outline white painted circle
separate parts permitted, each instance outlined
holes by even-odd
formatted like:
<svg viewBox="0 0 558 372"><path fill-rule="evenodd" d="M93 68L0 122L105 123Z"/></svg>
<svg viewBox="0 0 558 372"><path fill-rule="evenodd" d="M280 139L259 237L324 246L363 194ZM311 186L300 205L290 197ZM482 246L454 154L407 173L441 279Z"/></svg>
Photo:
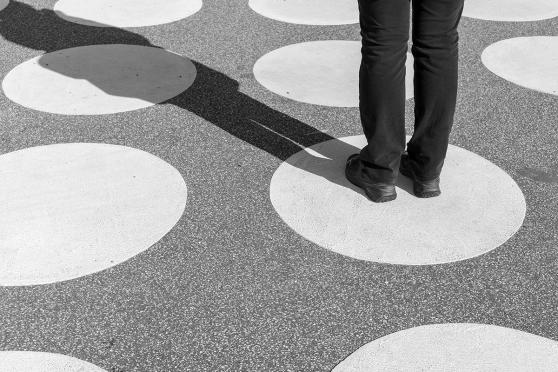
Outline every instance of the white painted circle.
<svg viewBox="0 0 558 372"><path fill-rule="evenodd" d="M0 0L0 10L2 10L8 6L9 2L9 0Z"/></svg>
<svg viewBox="0 0 558 372"><path fill-rule="evenodd" d="M495 43L486 48L481 55L482 62L490 71L503 78L518 85L538 91L555 95L558 95L558 36L539 36L535 37L521 37L503 40Z"/></svg>
<svg viewBox="0 0 558 372"><path fill-rule="evenodd" d="M558 342L545 338L513 329L490 325L456 323L458 324L438 324L422 326L397 332L368 343L349 356L334 368L332 372L397 371L403 372L428 371L482 372L489 371L496 372L555 371L558 364Z"/></svg>
<svg viewBox="0 0 558 372"><path fill-rule="evenodd" d="M7 74L2 83L4 94L13 101L26 107L45 112L70 115L86 115L107 114L134 110L147 107L174 97L188 88L195 81L196 69L191 61L174 53L157 48L132 45L92 45L61 50L36 57L17 66Z"/></svg>
<svg viewBox="0 0 558 372"><path fill-rule="evenodd" d="M270 188L271 202L282 219L297 233L320 246L338 253L361 260L398 264L413 265L438 264L468 259L497 248L513 235L521 227L526 211L525 199L519 187L507 173L482 157L450 144L441 180L442 195L435 198L421 199L404 190L412 190L411 181L403 176L399 178L397 200L387 203L372 203L362 191L345 179L344 170L347 157L359 151L366 143L364 136L352 136L328 141L311 147L292 156L277 169L272 178Z"/></svg>
<svg viewBox="0 0 558 372"><path fill-rule="evenodd" d="M289 45L273 51L260 58L254 66L254 75L258 82L271 91L282 96L301 102L326 106L343 107L359 107L359 70L361 59L361 43L356 41L327 40L329 41L315 41ZM406 67L406 97L410 99L413 95L413 57L408 52Z"/></svg>
<svg viewBox="0 0 558 372"><path fill-rule="evenodd" d="M176 169L159 158L140 150L122 146L103 144L74 143L34 147L0 155L0 204L2 208L0 215L0 285L10 286L44 284L76 278L103 270L125 261L147 249L161 239L180 219L185 208L187 193L185 181Z"/></svg>
<svg viewBox="0 0 558 372"><path fill-rule="evenodd" d="M58 16L71 22L85 25L103 27L137 27L157 25L177 21L188 17L199 11L202 7L202 0L167 0L163 1L141 0L89 0L85 2L72 0L60 0L54 5L54 10Z"/></svg>
<svg viewBox="0 0 558 372"><path fill-rule="evenodd" d="M337 25L359 23L359 16L358 3L354 0L249 0L249 6L256 12L266 17L276 20L290 23L310 25Z"/></svg>
<svg viewBox="0 0 558 372"><path fill-rule="evenodd" d="M0 371L21 372L106 372L106 371L92 364L73 357L60 354L28 351L0 351Z"/></svg>
<svg viewBox="0 0 558 372"><path fill-rule="evenodd" d="M552 18L558 16L558 1L554 0L531 0L527 1L523 0L465 0L463 15L467 17L495 21L534 21Z"/></svg>

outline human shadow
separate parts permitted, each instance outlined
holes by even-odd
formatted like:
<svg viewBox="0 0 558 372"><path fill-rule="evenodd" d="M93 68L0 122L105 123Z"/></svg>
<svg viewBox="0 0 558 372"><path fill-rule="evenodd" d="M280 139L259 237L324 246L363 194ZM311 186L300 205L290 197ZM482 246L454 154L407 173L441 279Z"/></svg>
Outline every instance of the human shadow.
<svg viewBox="0 0 558 372"><path fill-rule="evenodd" d="M126 30L97 23L93 26L68 21L61 17L67 17L62 12L49 9L37 9L27 4L17 1L12 1L0 14L0 34L6 40L31 49L45 52L36 61L38 65L46 69L77 80L86 81L111 96L127 97L141 100L148 103L155 103L156 98L163 96L163 100L171 97L182 90L183 81L176 81L167 69L157 69L154 65L163 64L169 60L184 71L188 66L180 56L170 53L161 54L154 50L139 47L147 47L160 48L141 35ZM144 60L149 63L138 64L143 70L132 69L128 67L138 60ZM190 72L177 80L193 79L193 65ZM67 53L62 50L95 45L99 48L84 48L74 49ZM157 87L158 77L166 83L161 87ZM160 71L163 76L153 76L150 72ZM126 48L118 47L113 48L115 44L126 45ZM143 74L138 80L134 74ZM79 23L77 17L70 17Z"/></svg>
<svg viewBox="0 0 558 372"><path fill-rule="evenodd" d="M362 190L349 183L344 176L344 166L346 158L351 154L359 152L359 148L340 140L274 109L239 91L239 82L224 74L196 61L192 61L196 69L193 84L181 94L162 103L172 104L195 114L232 135L248 143L297 168L326 179L330 182L363 194ZM58 16L54 11L47 9L37 10L26 4L13 0L9 6L0 13L0 34L7 40L32 49L50 52L81 46L103 44L129 44L159 48L142 36L127 30L110 27L95 27L69 22ZM108 94L148 100L152 97L141 90L115 86L114 79L106 79L104 65L97 69L98 74L76 68L68 68L67 64L61 63L50 55L39 57L38 62L42 67L73 78L86 80ZM397 186L408 193L412 193L411 181L404 177L399 177ZM302 156L292 156L312 146L312 150L306 150ZM91 56L91 58L100 58L104 56Z"/></svg>
<svg viewBox="0 0 558 372"><path fill-rule="evenodd" d="M32 49L47 52L52 52L67 48L97 44L130 44L148 46L153 46L149 40L138 34L122 29L106 25L96 24L100 27L88 26L67 21L59 16L52 9L36 9L30 5L15 0L11 0L7 7L0 12L0 35L7 41Z"/></svg>

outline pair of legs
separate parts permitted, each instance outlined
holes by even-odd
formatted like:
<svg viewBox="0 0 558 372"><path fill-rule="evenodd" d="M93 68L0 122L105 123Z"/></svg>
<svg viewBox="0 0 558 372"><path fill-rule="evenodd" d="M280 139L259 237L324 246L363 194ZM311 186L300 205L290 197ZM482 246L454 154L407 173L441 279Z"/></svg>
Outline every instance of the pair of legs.
<svg viewBox="0 0 558 372"><path fill-rule="evenodd" d="M398 176L401 157L405 150L405 67L409 36L411 1L407 0L359 0L360 21L362 41L362 58L359 79L361 121L368 145L362 149L352 170L365 184L394 184ZM413 137L407 145L408 164L417 180L435 180L440 175L447 149L456 104L458 59L458 25L463 8L463 0L412 0L412 52L414 59L415 124Z"/></svg>

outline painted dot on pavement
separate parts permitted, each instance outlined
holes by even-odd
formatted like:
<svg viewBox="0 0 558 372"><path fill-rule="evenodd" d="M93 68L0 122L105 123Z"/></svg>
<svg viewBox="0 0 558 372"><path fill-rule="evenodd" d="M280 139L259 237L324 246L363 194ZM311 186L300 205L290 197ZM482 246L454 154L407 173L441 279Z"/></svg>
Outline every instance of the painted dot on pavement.
<svg viewBox="0 0 558 372"><path fill-rule="evenodd" d="M0 0L0 10L1 10L7 7L9 3L9 0Z"/></svg>
<svg viewBox="0 0 558 372"><path fill-rule="evenodd" d="M26 351L0 351L0 371L21 372L106 372L106 371L88 362L72 357L60 354L42 352Z"/></svg>
<svg viewBox="0 0 558 372"><path fill-rule="evenodd" d="M332 372L390 371L444 371L469 372L554 371L558 363L558 342L518 330L491 325L457 323L455 324L436 324L417 327L398 332L382 337L363 346L348 357L332 370Z"/></svg>
<svg viewBox="0 0 558 372"><path fill-rule="evenodd" d="M356 41L329 40L308 42L286 46L266 54L255 63L254 70L254 75L258 82L271 91L282 96L301 102L327 106L342 107L358 107L359 95L358 80L361 57L361 43ZM406 73L406 97L410 99L413 95L413 59L411 54L407 54Z"/></svg>
<svg viewBox="0 0 558 372"><path fill-rule="evenodd" d="M144 251L161 239L180 219L185 208L187 193L185 181L176 169L156 156L133 148L107 144L74 143L34 147L0 155L0 203L2 210L0 217L0 285L8 286L45 284L76 278L112 267Z"/></svg>
<svg viewBox="0 0 558 372"><path fill-rule="evenodd" d="M310 25L337 25L358 23L359 19L358 3L353 0L250 0L249 5L254 11L266 17L276 20L290 23Z"/></svg>
<svg viewBox="0 0 558 372"><path fill-rule="evenodd" d="M483 52L481 58L483 63L490 71L503 78L518 85L538 91L555 95L558 95L558 36L538 36L536 37L521 37L503 40L495 43L486 48Z"/></svg>
<svg viewBox="0 0 558 372"><path fill-rule="evenodd" d="M190 60L163 49L133 45L114 45L108 44L85 46L61 50L36 57L17 66L7 74L2 83L4 94L10 99L23 106L45 112L70 115L90 115L116 113L144 108L169 99L179 94L192 85L196 75L196 68Z"/></svg>
<svg viewBox="0 0 558 372"><path fill-rule="evenodd" d="M527 1L523 0L466 0L464 5L463 16L485 20L502 21L534 21L552 18L558 16L558 2L555 0L531 0Z"/></svg>
<svg viewBox="0 0 558 372"><path fill-rule="evenodd" d="M356 259L386 263L413 265L438 264L468 259L497 248L512 236L522 225L526 210L525 199L520 189L510 176L498 167L480 156L450 144L441 180L442 195L436 198L420 199L412 195L411 180L401 176L398 183L398 198L390 203L372 203L361 190L347 181L344 174L345 163L348 156L359 151L366 143L364 136L353 136L328 141L313 146L290 157L277 169L272 178L270 188L271 202L281 218L300 235L324 248Z"/></svg>
<svg viewBox="0 0 558 372"><path fill-rule="evenodd" d="M199 11L202 7L202 0L167 0L160 2L149 0L89 0L85 2L72 0L60 0L54 5L54 10L58 16L72 22L91 26L108 27L137 27L157 25L177 21L188 17Z"/></svg>

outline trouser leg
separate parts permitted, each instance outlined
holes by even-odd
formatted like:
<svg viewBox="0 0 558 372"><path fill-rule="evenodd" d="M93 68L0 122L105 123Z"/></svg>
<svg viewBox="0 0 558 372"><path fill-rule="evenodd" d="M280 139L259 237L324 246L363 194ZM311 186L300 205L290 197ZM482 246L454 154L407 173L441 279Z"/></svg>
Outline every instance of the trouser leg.
<svg viewBox="0 0 558 372"><path fill-rule="evenodd" d="M419 177L425 180L433 179L440 175L446 154L450 132L452 128L456 102L458 63L458 33L457 29L463 8L463 0L413 0L412 23L413 21L412 51L414 59L415 125L413 137L408 144L407 150L416 172Z"/></svg>
<svg viewBox="0 0 558 372"><path fill-rule="evenodd" d="M405 65L408 46L410 19L409 20L410 8L409 0L359 0L360 21L362 41L362 57L359 75L359 106L362 126L368 144L360 153L364 176L374 182L392 182L397 178L400 157L405 147Z"/></svg>

